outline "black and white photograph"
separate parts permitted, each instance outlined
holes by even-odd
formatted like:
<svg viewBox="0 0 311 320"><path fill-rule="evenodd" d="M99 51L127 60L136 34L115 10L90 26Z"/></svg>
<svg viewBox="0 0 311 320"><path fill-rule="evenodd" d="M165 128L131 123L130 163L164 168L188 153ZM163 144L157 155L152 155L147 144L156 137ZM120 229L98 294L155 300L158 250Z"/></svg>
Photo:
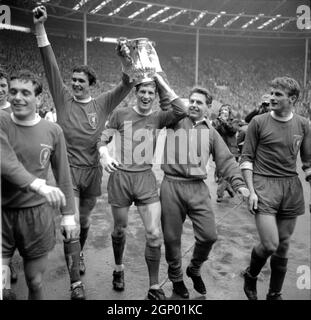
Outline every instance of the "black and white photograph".
<svg viewBox="0 0 311 320"><path fill-rule="evenodd" d="M311 224L311 1L304 0L0 0L0 151L1 175L0 300L106 300L106 308L102 310L102 317L137 318L169 316L202 317L206 311L203 305L217 301L235 301L266 300L310 300Z"/></svg>

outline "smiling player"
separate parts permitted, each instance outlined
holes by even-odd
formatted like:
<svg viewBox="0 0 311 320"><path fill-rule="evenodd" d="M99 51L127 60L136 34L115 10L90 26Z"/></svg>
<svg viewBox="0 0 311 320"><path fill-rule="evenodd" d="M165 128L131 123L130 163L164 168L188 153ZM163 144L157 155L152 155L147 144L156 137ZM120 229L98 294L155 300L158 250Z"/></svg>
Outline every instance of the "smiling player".
<svg viewBox="0 0 311 320"><path fill-rule="evenodd" d="M133 87L129 82L129 78L123 73L122 82L111 91L103 93L96 98L92 98L90 94L91 86L96 83L96 75L93 69L85 65L78 66L73 69L71 85L72 92L71 94L64 84L51 46L48 40L43 23L47 20L47 15L45 7L41 6L34 9L34 21L38 45L42 56L45 72L56 109L57 119L58 124L62 127L65 136L75 196L76 205L79 210L80 232L80 243L82 251L86 241L91 222L90 214L96 203L96 199L101 193L101 189L102 169L99 160L99 154L96 147L96 144L104 128L104 125L110 112L123 100ZM79 286L77 290L72 292L72 299L83 298L84 294L83 286ZM81 251L80 260L80 273L84 274L86 269L83 254ZM118 47L119 53L127 47Z"/></svg>
<svg viewBox="0 0 311 320"><path fill-rule="evenodd" d="M146 237L145 258L149 273L149 283L148 300L165 300L164 291L159 286L158 277L161 253L160 225L161 209L155 176L151 169L153 156L156 140L156 130L177 122L186 115L186 109L173 91L168 86L160 75L156 75L155 81L141 83L136 86L136 105L132 108L121 108L113 113L109 122L109 130L114 129L121 135L121 145L117 145L117 151L120 156L116 161L109 155L107 145L110 140L110 132L104 131L99 146L103 167L110 174L107 187L108 191L108 202L110 203L114 220L114 229L112 233L112 240L115 262L115 269L113 273L113 289L119 291L125 290L123 256L126 238L125 232L128 222L128 215L129 207L134 202L141 217L146 231ZM152 107L155 100L157 91L161 92L160 97L163 102L165 95L167 101L172 102L172 108L168 111L153 111ZM144 145L144 157L136 157L141 153L137 152L142 141Z"/></svg>
<svg viewBox="0 0 311 320"><path fill-rule="evenodd" d="M61 128L57 125L41 119L36 112L42 90L42 84L34 74L27 70L23 70L12 76L10 83L9 98L12 108L12 113L1 112L0 116L1 132L1 146L12 147L17 157L31 175L40 178L33 180L29 189L21 190L22 173L17 174L14 163L10 164L4 162L4 171L1 176L2 222L2 261L4 273L4 279L7 279L7 266L17 248L23 259L26 282L29 290L28 299L43 299L43 275L47 266L48 252L54 248L55 240L54 213L49 205L60 208L63 216L61 222L66 240L71 241L76 237L77 229L74 219L75 205L64 137ZM45 183L50 165L53 171L58 188L49 187ZM16 171L9 173L9 168ZM12 155L1 155L3 158ZM34 194L31 189L38 192Z"/></svg>
<svg viewBox="0 0 311 320"><path fill-rule="evenodd" d="M244 290L248 300L258 300L256 284L258 275L270 256L271 273L269 289L266 299L271 300L282 300L281 292L287 269L288 255L290 240L295 228L297 216L304 214L305 209L302 185L298 177L296 166L297 157L300 150L301 159L307 179L311 185L311 131L308 120L294 113L294 107L299 97L300 87L296 80L288 77L278 77L271 82L271 111L253 118L248 128L242 153L241 168L246 182L250 191L249 204L249 209L255 216L256 225L260 238L260 243L252 249L250 265L244 272Z"/></svg>

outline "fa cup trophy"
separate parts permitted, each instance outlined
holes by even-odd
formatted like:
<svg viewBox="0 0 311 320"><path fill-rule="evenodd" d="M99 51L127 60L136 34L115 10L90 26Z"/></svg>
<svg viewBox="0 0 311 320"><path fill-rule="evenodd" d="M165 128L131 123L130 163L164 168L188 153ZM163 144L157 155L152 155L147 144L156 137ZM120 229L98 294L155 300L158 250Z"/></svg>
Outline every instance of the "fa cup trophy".
<svg viewBox="0 0 311 320"><path fill-rule="evenodd" d="M130 80L134 80L138 84L144 82L152 81L155 73L163 71L162 70L155 48L154 50L154 43L147 38L128 39L124 38L118 38L119 45L125 44L127 46L128 50L122 53L123 60L122 61L122 66L123 72L127 74L130 78Z"/></svg>

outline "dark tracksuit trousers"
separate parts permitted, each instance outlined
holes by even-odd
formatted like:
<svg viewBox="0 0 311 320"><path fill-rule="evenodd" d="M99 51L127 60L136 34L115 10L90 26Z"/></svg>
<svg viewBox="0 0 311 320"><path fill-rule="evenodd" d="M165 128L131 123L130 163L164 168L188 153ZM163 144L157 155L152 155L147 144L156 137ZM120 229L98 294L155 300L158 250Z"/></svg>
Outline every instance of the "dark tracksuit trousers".
<svg viewBox="0 0 311 320"><path fill-rule="evenodd" d="M181 249L181 238L183 225L187 214L192 221L195 240L195 245L190 265L191 270L193 274L200 275L200 268L207 259L213 244L217 239L216 229L214 216L211 205L211 197L207 186L202 179L197 180L168 176L166 174L161 185L160 195L162 210L162 215L161 219L165 248L165 254L168 265L168 277L173 282L181 281L183 279Z"/></svg>

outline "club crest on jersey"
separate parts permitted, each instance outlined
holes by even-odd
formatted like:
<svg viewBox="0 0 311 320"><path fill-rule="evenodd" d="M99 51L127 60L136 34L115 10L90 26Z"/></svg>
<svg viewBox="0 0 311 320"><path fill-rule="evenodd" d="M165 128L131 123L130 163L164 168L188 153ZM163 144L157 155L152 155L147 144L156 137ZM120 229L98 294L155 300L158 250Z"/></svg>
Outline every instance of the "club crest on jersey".
<svg viewBox="0 0 311 320"><path fill-rule="evenodd" d="M293 150L295 155L297 155L299 151L300 145L302 141L302 136L298 135L294 135L293 138Z"/></svg>
<svg viewBox="0 0 311 320"><path fill-rule="evenodd" d="M49 162L50 156L51 153L49 148L46 147L42 149L40 153L40 163L42 168L46 167L47 163Z"/></svg>
<svg viewBox="0 0 311 320"><path fill-rule="evenodd" d="M98 124L98 118L96 113L91 113L87 115L88 117L89 124L90 124L93 129L96 129Z"/></svg>

